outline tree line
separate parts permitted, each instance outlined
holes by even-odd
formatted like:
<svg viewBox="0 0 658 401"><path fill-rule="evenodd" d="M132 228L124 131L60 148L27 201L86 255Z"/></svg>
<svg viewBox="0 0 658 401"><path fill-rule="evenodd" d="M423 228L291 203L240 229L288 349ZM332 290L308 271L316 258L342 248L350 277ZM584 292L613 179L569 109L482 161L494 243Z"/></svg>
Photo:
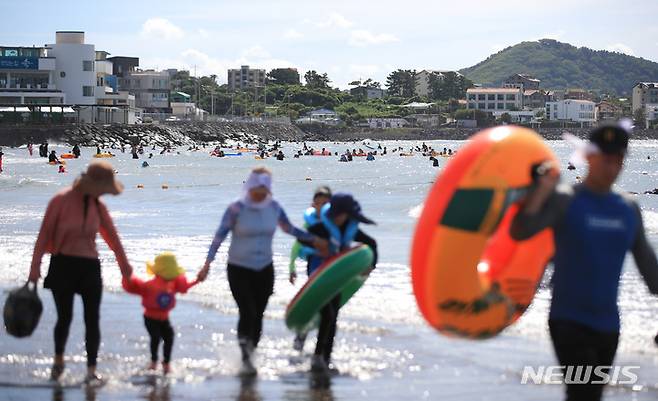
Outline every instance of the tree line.
<svg viewBox="0 0 658 401"><path fill-rule="evenodd" d="M457 108L456 99L464 99L466 89L472 86L472 82L457 73L443 73L442 76L430 75L429 83L430 91L429 96L418 96L416 92L416 70L399 69L390 73L385 81L386 95L381 99L367 99L362 96L356 96L332 86L328 74L314 70L307 71L303 77L304 85L296 69L288 68L274 68L267 73L265 86L231 91L227 85L218 85L216 75L197 77L191 76L188 71L179 71L171 78L171 88L173 92L184 92L191 95L193 100L204 110L219 115L260 115L264 113L288 116L294 119L313 109L324 108L336 110L342 118L349 122L368 117L396 117L408 115L410 111L399 106L411 102L436 102L439 106L451 104L451 108ZM381 89L381 83L369 78L350 82L350 86Z"/></svg>

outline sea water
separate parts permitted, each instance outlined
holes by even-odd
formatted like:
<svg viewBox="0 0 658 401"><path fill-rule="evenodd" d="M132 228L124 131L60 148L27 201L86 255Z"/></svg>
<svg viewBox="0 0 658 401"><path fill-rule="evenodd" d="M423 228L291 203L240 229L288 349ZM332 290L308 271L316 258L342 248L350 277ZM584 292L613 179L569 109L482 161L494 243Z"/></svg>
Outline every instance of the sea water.
<svg viewBox="0 0 658 401"><path fill-rule="evenodd" d="M284 144L285 161L255 159L253 154L222 158L208 157L209 150L191 152L181 148L162 155L150 149L136 161L128 153L109 159L127 189L120 197L104 196L136 274L145 274L144 263L162 251L173 251L191 276L200 268L226 206L242 196L242 183L253 165L267 165L274 173L273 193L293 222L301 227L303 211L309 206L314 188L326 184L334 191L350 192L359 200L365 214L378 224L361 228L379 242L379 264L363 288L341 312L334 360L345 376L334 387L343 398L402 395L423 399L439 393L463 399L482 399L509 391L553 398L562 391L554 386L519 386L517 380L524 365L554 364L546 323L550 299L549 270L532 305L520 321L493 340L477 342L444 338L426 326L415 305L410 282L409 259L412 234L426 195L439 171L450 159L439 158L440 167L434 168L426 156L400 157L394 152L370 162L358 157L351 163L339 163L336 156L290 158L302 145ZM60 174L42 158L28 156L26 149L5 149L4 171L0 177L0 287L9 288L23 283L28 273L33 246L48 200L86 168L95 149L83 149L82 159L67 161L67 173ZM222 245L207 281L191 290L171 316L178 333L174 358L179 380L186 384L234 376L238 362L235 332L237 310L226 281L227 244ZM282 324L286 304L300 287L288 284L288 257L293 239L280 231L274 238L275 290L266 312L265 333L258 355L261 376L260 393L267 399L287 399L287 391L297 392L293 379L308 369L307 360L291 351L291 336ZM106 295L102 311L103 344L100 365L122 384L132 371L146 364L146 339L137 298L121 293L119 268L107 246L98 239ZM629 255L624 266L619 299L622 316L622 333L617 362L641 365L640 382L633 396L655 398L658 351L652 340L658 329L658 300L650 295ZM23 381L43 381L50 363L53 308L47 290L42 292L47 313L33 338L19 341L3 335L0 341L0 382L9 380L17 371ZM649 240L656 250L658 243L658 196L642 194L658 185L658 141L634 141L618 186L620 190L641 193L634 198L640 203ZM81 366L85 360L78 306L67 353ZM307 145L342 153L347 149L367 148L361 143L338 144L326 142ZM561 140L549 143L565 167L572 149ZM436 149L460 149L463 141L427 141ZM587 172L581 167L575 171L563 170L563 181L571 183ZM388 149L417 146L419 142L393 141L380 143ZM305 263L297 262L300 281L305 277ZM625 398L630 390L621 386L614 395ZM69 148L51 145L60 155ZM48 257L43 258L42 275L46 274ZM312 352L312 338L305 352ZM205 394L197 388L189 394Z"/></svg>

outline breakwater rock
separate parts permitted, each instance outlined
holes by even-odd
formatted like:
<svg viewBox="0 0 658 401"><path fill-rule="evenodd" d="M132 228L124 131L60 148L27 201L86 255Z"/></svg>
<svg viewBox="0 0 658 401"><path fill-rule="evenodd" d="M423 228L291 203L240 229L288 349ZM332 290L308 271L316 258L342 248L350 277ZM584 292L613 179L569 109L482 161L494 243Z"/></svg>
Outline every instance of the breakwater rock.
<svg viewBox="0 0 658 401"><path fill-rule="evenodd" d="M191 145L212 142L221 142L233 141L251 143L272 140L295 141L304 139L305 134L295 126L289 124L250 122L179 122L163 124L115 125L81 124L43 125L0 125L0 146L18 146L29 142L38 143L45 141L54 141L85 146L92 146L99 145L110 148L118 148L124 145L139 144L143 145L172 146Z"/></svg>

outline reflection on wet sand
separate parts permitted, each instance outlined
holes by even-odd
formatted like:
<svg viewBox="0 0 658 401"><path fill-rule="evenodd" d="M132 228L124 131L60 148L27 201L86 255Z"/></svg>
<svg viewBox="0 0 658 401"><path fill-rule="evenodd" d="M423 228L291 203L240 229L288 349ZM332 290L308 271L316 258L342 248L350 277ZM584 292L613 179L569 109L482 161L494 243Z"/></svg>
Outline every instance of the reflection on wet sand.
<svg viewBox="0 0 658 401"><path fill-rule="evenodd" d="M258 391L257 386L257 377L246 377L240 377L240 389L239 393L236 398L236 401L262 401L262 397Z"/></svg>
<svg viewBox="0 0 658 401"><path fill-rule="evenodd" d="M163 385L158 385L156 384L152 386L146 398L149 401L171 401L170 391L170 387L168 383Z"/></svg>
<svg viewBox="0 0 658 401"><path fill-rule="evenodd" d="M335 401L336 399L334 396L332 388L331 377L324 375L320 375L310 374L308 381L308 388L290 389L283 394L283 399L287 401Z"/></svg>

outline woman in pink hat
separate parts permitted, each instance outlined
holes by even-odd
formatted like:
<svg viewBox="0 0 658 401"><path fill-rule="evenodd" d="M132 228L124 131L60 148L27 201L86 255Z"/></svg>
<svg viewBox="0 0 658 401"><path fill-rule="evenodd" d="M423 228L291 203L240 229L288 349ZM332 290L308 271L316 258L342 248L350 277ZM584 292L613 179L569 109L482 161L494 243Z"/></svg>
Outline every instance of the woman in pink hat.
<svg viewBox="0 0 658 401"><path fill-rule="evenodd" d="M82 298L84 308L85 336L88 369L86 383L101 383L102 378L96 373L96 362L100 341L99 313L102 291L102 283L99 257L96 245L96 237L99 232L115 255L123 276L129 277L132 270L106 205L98 198L105 194L119 195L124 187L116 180L112 166L106 162L93 162L88 168L72 185L57 193L49 202L35 246L31 266L29 280L36 283L41 276L41 259L46 252L51 254L49 270L44 282L44 287L52 291L57 313L57 322L54 330L55 356L51 374L51 380L58 380L64 369L64 352L73 313L73 302L75 294L79 294Z"/></svg>

